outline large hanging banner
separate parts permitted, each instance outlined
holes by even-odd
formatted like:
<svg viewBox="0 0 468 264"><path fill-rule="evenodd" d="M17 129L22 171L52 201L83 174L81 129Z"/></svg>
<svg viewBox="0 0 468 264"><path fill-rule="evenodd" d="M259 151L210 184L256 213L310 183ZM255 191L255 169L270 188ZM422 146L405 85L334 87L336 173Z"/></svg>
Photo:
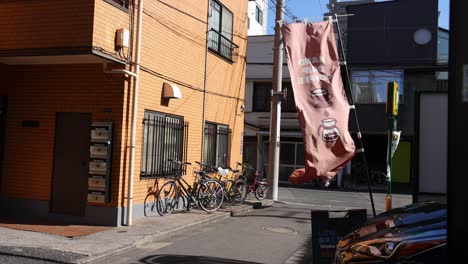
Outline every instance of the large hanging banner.
<svg viewBox="0 0 468 264"><path fill-rule="evenodd" d="M292 183L302 183L318 178L328 181L333 178L346 162L353 158L355 154L355 144L348 131L349 105L341 77L339 59L332 23L327 21L314 23L294 23L282 25L282 31L284 44L295 100L298 118L300 124L304 142L305 168L294 172L289 179Z"/></svg>

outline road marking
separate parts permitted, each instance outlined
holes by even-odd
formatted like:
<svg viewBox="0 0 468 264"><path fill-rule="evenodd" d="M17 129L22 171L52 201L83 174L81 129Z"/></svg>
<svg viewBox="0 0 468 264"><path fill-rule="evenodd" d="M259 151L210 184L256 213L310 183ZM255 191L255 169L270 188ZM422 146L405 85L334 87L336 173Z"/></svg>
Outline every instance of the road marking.
<svg viewBox="0 0 468 264"><path fill-rule="evenodd" d="M139 248L144 249L148 249L157 250L170 245L173 243L149 243L147 244L141 245L136 248Z"/></svg>

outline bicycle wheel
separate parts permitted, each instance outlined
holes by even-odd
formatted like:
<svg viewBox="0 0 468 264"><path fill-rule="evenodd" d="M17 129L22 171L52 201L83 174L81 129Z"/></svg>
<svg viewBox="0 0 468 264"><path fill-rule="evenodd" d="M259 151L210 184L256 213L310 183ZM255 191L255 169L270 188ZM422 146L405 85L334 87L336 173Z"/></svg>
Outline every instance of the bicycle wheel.
<svg viewBox="0 0 468 264"><path fill-rule="evenodd" d="M176 206L178 199L178 195L176 183L172 181L166 183L162 186L158 192L157 197L156 204L156 208L159 215L164 216L172 213L174 210Z"/></svg>
<svg viewBox="0 0 468 264"><path fill-rule="evenodd" d="M155 193L151 192L146 197L144 203L144 214L146 217L153 216L156 214L156 203L157 197Z"/></svg>
<svg viewBox="0 0 468 264"><path fill-rule="evenodd" d="M224 202L229 203L227 204L231 205L234 203L237 193L237 188L236 183L234 180L228 179L226 181L225 179L223 183L224 189Z"/></svg>
<svg viewBox="0 0 468 264"><path fill-rule="evenodd" d="M222 204L224 199L224 194L223 187L218 181L214 180L208 180L200 185L197 194L197 198L199 206L206 212L213 212L217 210Z"/></svg>
<svg viewBox="0 0 468 264"><path fill-rule="evenodd" d="M387 183L387 175L384 173L380 171L371 171L370 174L371 178L371 182L376 186L385 186Z"/></svg>
<svg viewBox="0 0 468 264"><path fill-rule="evenodd" d="M268 184L266 183L260 183L255 189L255 196L257 200L261 200L265 199L268 189Z"/></svg>
<svg viewBox="0 0 468 264"><path fill-rule="evenodd" d="M238 179L236 182L236 195L234 199L234 203L236 204L240 204L244 202L246 200L248 192L247 189L247 185L244 179Z"/></svg>

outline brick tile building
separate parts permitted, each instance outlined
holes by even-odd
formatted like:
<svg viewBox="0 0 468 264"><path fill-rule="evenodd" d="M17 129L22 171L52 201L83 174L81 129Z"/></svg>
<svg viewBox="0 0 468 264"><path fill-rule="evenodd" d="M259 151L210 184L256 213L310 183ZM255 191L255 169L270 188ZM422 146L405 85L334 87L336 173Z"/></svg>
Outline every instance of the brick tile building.
<svg viewBox="0 0 468 264"><path fill-rule="evenodd" d="M169 158L190 161L202 161L216 165L228 165L242 159L243 116L247 22L247 1L227 0L212 0L209 13L207 0L154 1L102 0L69 1L49 0L40 1L6 0L0 2L0 77L2 81L0 88L0 207L2 214L31 214L52 217L64 217L74 222L111 225L125 224L132 149L134 149L133 192L133 218L143 217L144 199L163 181L162 177L170 173ZM135 70L138 51L141 56L138 86L136 120L135 143L132 148L133 99L136 85ZM139 11L139 2L143 1L140 50L137 44ZM192 166L185 173L191 178Z"/></svg>

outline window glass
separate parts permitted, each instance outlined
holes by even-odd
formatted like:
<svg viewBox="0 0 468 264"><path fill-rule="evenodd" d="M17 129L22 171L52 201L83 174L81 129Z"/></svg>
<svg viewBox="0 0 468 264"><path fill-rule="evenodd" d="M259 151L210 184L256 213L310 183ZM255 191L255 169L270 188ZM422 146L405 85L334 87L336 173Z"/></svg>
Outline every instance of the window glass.
<svg viewBox="0 0 468 264"><path fill-rule="evenodd" d="M271 83L261 82L259 83L254 83L253 100L253 111L256 112L268 112L270 111L271 99Z"/></svg>
<svg viewBox="0 0 468 264"><path fill-rule="evenodd" d="M385 103L386 101L387 83L393 81L397 82L399 89L399 93L400 97L399 100L400 104L403 103L404 83L404 74L403 70L354 70L351 72L352 86L352 94L354 99L356 103Z"/></svg>
<svg viewBox="0 0 468 264"><path fill-rule="evenodd" d="M211 15L209 19L210 24L210 28L216 30L216 31L220 31L220 27L221 11L221 7L217 2L213 1L212 0L211 9Z"/></svg>
<svg viewBox="0 0 468 264"><path fill-rule="evenodd" d="M218 129L217 138L218 136L217 145L217 159L216 166L226 167L227 166L228 150L229 129L227 126L223 125L218 125Z"/></svg>
<svg viewBox="0 0 468 264"><path fill-rule="evenodd" d="M282 142L280 148L280 164L287 165L294 165L295 163L295 143L290 143Z"/></svg>
<svg viewBox="0 0 468 264"><path fill-rule="evenodd" d="M254 82L253 99L253 112L269 112L271 104L271 96L272 82ZM295 112L296 110L292 86L290 82L286 82L282 84L282 89L287 89L287 95L286 100L283 99L281 107L281 112Z"/></svg>
<svg viewBox="0 0 468 264"><path fill-rule="evenodd" d="M208 36L208 46L210 50L231 61L233 61L233 49L239 47L232 42L233 34L233 14L228 9L218 2L214 0L212 0L209 22L210 24L210 30Z"/></svg>
<svg viewBox="0 0 468 264"><path fill-rule="evenodd" d="M206 123L204 131L204 148L203 163L213 166L219 166L224 167L228 166L228 158L229 136L230 132L228 126L224 125L217 124L211 123Z"/></svg>
<svg viewBox="0 0 468 264"><path fill-rule="evenodd" d="M232 14L228 9L224 8L223 7L222 18L222 28L221 33L223 36L229 40L232 40L232 35L233 31L232 24L233 19Z"/></svg>
<svg viewBox="0 0 468 264"><path fill-rule="evenodd" d="M448 32L443 30L439 30L438 33L438 37L437 56L437 62L440 64L446 64L448 63L449 51L449 34Z"/></svg>
<svg viewBox="0 0 468 264"><path fill-rule="evenodd" d="M261 26L263 23L263 13L261 9L257 6L256 7L256 20Z"/></svg>
<svg viewBox="0 0 468 264"><path fill-rule="evenodd" d="M296 148L296 165L304 165L304 147L303 143L297 143Z"/></svg>
<svg viewBox="0 0 468 264"><path fill-rule="evenodd" d="M121 8L125 10L127 10L129 6L129 1L127 0L104 0L107 2L117 7Z"/></svg>

